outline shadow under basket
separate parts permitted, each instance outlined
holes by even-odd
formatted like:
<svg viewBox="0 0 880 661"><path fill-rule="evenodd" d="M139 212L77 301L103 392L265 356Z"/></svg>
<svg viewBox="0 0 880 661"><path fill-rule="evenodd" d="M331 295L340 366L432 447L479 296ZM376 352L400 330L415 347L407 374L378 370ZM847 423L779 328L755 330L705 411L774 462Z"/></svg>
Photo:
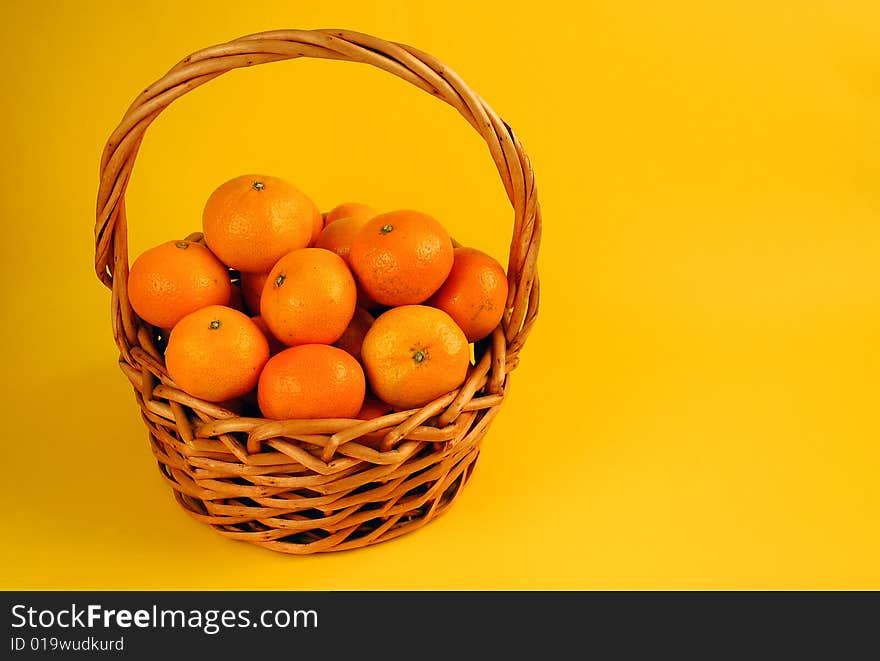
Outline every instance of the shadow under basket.
<svg viewBox="0 0 880 661"><path fill-rule="evenodd" d="M222 535L287 553L302 554L358 548L397 537L419 527L446 511L472 475L484 436L509 390L509 377L538 312L537 257L542 223L534 177L527 155L510 127L450 69L428 54L408 46L345 30L281 30L246 36L190 54L137 97L107 141L102 158L95 227L97 276L111 291L112 330L120 352L120 367L133 386L160 470L184 510ZM302 57L311 57L367 63L397 76L454 107L486 141L514 212L508 264L509 294L503 320L490 336L475 345L474 360L464 384L421 408L398 412L368 421L341 419L275 421L224 408L188 395L177 387L166 371L161 341L154 328L139 318L129 304L126 288L129 265L124 196L143 135L154 119L177 98L231 69Z"/></svg>

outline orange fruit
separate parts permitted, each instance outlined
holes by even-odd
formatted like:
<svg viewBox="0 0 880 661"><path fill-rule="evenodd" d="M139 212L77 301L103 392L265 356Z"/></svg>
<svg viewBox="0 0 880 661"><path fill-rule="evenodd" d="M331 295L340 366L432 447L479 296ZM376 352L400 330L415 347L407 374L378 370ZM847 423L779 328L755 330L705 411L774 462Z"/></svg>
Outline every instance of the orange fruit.
<svg viewBox="0 0 880 661"><path fill-rule="evenodd" d="M312 233L308 246L314 246L325 226L324 215L319 212L314 216L313 221Z"/></svg>
<svg viewBox="0 0 880 661"><path fill-rule="evenodd" d="M193 312L181 319L171 331L165 356L168 373L178 386L191 395L211 402L222 402L243 396L257 384L260 372L269 357L269 345L263 334L254 322L243 313L225 306L212 305Z"/></svg>
<svg viewBox="0 0 880 661"><path fill-rule="evenodd" d="M269 359L260 376L258 386L259 407L265 417L275 419L353 418L361 409L365 394L365 378L361 366L352 356L338 348L322 344L305 344L286 349Z"/></svg>
<svg viewBox="0 0 880 661"><path fill-rule="evenodd" d="M352 241L354 237L366 222L367 218L345 217L325 226L315 246L333 251L349 263L348 258ZM358 286L357 305L366 309L374 309L379 305L365 293L362 287Z"/></svg>
<svg viewBox="0 0 880 661"><path fill-rule="evenodd" d="M289 346L314 343L331 344L340 338L354 315L357 295L355 281L343 259L331 251L319 248L306 248L292 251L280 259L269 273L261 297L260 313L269 328L278 339Z"/></svg>
<svg viewBox="0 0 880 661"><path fill-rule="evenodd" d="M167 242L145 251L133 262L127 281L128 298L136 313L143 319L154 326L170 329L184 316L205 306L228 304L232 293L228 270L207 247L194 242L182 240Z"/></svg>
<svg viewBox="0 0 880 661"><path fill-rule="evenodd" d="M321 214L311 199L291 184L279 178L259 175L243 175L220 185L209 197L203 211L204 238L208 246L224 263L240 271L256 273L268 271L280 257L292 250L308 246L315 235L318 225L322 223Z"/></svg>
<svg viewBox="0 0 880 661"><path fill-rule="evenodd" d="M505 308L508 291L508 281L503 267L493 258L487 254L473 248L459 247L454 250L454 262L451 272L442 286L426 303L447 312L464 332L469 342L474 342L487 336L496 328L501 319Z"/></svg>
<svg viewBox="0 0 880 661"><path fill-rule="evenodd" d="M378 303L389 306L417 304L426 300L441 286L451 270L453 262L453 247L449 235L439 222L429 215L417 211L403 210L378 215L367 222L353 239L349 255L349 262L364 292Z"/></svg>
<svg viewBox="0 0 880 661"><path fill-rule="evenodd" d="M341 336L333 345L344 350L358 360L361 360L361 349L365 335L374 321L374 317L364 309L360 307L356 307L354 315L348 326Z"/></svg>
<svg viewBox="0 0 880 661"><path fill-rule="evenodd" d="M335 221L331 224L326 224L321 234L315 243L315 247L327 249L339 255L350 265L348 257L353 239L366 222L366 218L346 217ZM378 307L378 303L370 298L359 284L357 290L357 305L368 310Z"/></svg>
<svg viewBox="0 0 880 661"><path fill-rule="evenodd" d="M336 206L325 215L324 221L325 227L338 220L345 218L352 218L364 221L364 222L376 215L375 210L370 206L366 204L355 202L347 202Z"/></svg>
<svg viewBox="0 0 880 661"><path fill-rule="evenodd" d="M434 399L460 386L465 379L470 361L470 347L464 334L447 313L435 308L419 305L409 305L390 309L378 317L367 333L362 346L362 360L372 390L382 400L397 408L411 408L420 407Z"/></svg>
<svg viewBox="0 0 880 661"><path fill-rule="evenodd" d="M328 249L334 252L347 261L353 239L362 227L366 224L367 220L353 217L346 217L329 224L324 228L315 244L316 247Z"/></svg>
<svg viewBox="0 0 880 661"><path fill-rule="evenodd" d="M243 298L248 311L252 315L260 315L260 301L264 284L268 276L268 271L263 273L253 273L241 272L241 289Z"/></svg>
<svg viewBox="0 0 880 661"><path fill-rule="evenodd" d="M355 418L361 420L371 420L394 412L393 407L377 398L373 393L368 390L365 396L364 403L361 409ZM375 449L378 449L388 430L381 430L368 433L356 439L356 442Z"/></svg>
<svg viewBox="0 0 880 661"><path fill-rule="evenodd" d="M371 420L394 412L394 408L390 405L382 401L371 392L367 392L362 408L355 417L361 420Z"/></svg>
<svg viewBox="0 0 880 661"><path fill-rule="evenodd" d="M272 333L261 316L258 315L250 318L260 330L266 338L269 345L270 355L274 355L287 348L288 347L278 340Z"/></svg>

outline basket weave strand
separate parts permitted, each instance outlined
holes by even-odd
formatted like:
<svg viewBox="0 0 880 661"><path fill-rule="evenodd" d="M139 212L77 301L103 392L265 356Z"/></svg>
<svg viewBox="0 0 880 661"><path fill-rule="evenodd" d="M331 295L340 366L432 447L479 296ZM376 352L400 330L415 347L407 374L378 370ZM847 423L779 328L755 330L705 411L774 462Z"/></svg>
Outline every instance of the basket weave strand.
<svg viewBox="0 0 880 661"><path fill-rule="evenodd" d="M509 374L518 364L519 353L537 317L539 298L537 259L541 233L541 216L533 171L525 151L511 128L453 71L426 52L361 33L342 30L280 30L249 35L190 54L137 96L108 140L101 158L95 229L95 268L99 279L111 290L111 321L121 369L132 383L160 470L181 506L192 516L226 536L279 551L300 554L351 549L391 539L421 526L448 509L471 475L483 437L509 391ZM184 393L168 375L154 329L139 318L129 304L126 286L129 266L125 193L143 136L156 117L176 99L232 69L301 57L325 58L369 64L393 74L454 107L485 140L514 212L508 262L509 296L501 323L490 337L475 345L476 361L462 386L417 409L395 412L370 421L343 419L277 421L244 416Z"/></svg>

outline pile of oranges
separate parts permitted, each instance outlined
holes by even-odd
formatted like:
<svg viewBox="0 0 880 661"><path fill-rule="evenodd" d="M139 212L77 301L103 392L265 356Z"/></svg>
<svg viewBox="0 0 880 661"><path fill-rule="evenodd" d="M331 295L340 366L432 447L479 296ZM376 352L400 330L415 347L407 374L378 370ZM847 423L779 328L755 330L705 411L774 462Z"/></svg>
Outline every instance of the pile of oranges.
<svg viewBox="0 0 880 661"><path fill-rule="evenodd" d="M344 203L323 215L310 197L278 177L245 175L222 184L210 195L203 210L203 241L173 240L145 251L133 262L126 287L133 310L164 338L166 368L175 384L190 395L239 411L257 408L262 416L274 419L346 418L367 420L398 410L417 408L462 385L471 364L471 344L488 336L500 322L506 304L508 283L503 267L492 257L474 248L456 246L439 221L413 209L378 213L364 203Z"/></svg>

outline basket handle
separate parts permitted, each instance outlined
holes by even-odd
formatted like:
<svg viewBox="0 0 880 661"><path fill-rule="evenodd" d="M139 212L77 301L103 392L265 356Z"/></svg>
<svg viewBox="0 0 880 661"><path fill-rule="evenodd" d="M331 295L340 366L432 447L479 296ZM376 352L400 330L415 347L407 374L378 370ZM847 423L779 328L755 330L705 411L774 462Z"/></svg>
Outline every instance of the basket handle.
<svg viewBox="0 0 880 661"><path fill-rule="evenodd" d="M366 63L395 75L454 107L486 141L515 214L508 261L509 294L502 325L507 343L507 355L511 365L533 325L538 311L539 287L537 273L537 257L541 234L541 216L534 175L526 152L510 127L450 69L432 56L414 48L356 32L341 30L278 30L249 35L190 54L135 99L106 143L101 160L95 231L95 269L100 280L112 291L111 306L114 336L125 359L130 361L129 349L138 345L138 321L127 298L128 252L124 196L144 133L160 112L182 95L233 69L301 57L310 57Z"/></svg>

